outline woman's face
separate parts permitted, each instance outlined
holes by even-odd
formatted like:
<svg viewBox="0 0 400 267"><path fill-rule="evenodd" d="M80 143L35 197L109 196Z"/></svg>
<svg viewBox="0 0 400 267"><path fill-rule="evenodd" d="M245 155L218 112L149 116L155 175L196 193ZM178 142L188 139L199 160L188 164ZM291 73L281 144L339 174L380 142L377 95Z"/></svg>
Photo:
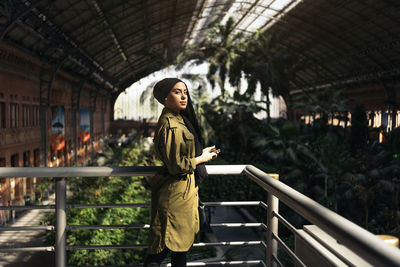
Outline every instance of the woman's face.
<svg viewBox="0 0 400 267"><path fill-rule="evenodd" d="M187 103L187 89L184 83L182 82L177 82L169 93L165 101L165 106L170 109L178 113L182 110L186 109Z"/></svg>

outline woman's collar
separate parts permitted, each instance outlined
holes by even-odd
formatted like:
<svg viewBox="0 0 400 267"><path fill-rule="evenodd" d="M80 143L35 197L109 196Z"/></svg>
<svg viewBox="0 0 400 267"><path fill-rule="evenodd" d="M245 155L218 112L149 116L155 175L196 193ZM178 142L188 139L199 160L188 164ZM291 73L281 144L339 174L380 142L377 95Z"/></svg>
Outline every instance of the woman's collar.
<svg viewBox="0 0 400 267"><path fill-rule="evenodd" d="M177 114L177 112L172 110L172 109L165 107L164 108L162 112L164 114L169 113L176 116L180 115L179 111Z"/></svg>

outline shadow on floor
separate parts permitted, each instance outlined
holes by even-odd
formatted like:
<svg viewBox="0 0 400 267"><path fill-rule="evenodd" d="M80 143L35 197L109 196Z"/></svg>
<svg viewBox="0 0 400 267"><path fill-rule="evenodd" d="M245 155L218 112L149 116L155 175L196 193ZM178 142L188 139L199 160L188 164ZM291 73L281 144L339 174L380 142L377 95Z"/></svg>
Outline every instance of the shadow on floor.
<svg viewBox="0 0 400 267"><path fill-rule="evenodd" d="M49 252L45 251L47 252L24 252L20 253L15 261L11 263L7 263L4 267L50 267L55 266L55 253L53 252Z"/></svg>

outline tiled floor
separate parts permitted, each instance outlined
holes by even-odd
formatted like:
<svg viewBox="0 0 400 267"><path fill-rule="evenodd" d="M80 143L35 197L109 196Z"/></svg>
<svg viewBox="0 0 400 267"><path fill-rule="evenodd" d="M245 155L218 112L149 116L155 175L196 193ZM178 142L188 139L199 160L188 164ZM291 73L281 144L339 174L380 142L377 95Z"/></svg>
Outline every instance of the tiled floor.
<svg viewBox="0 0 400 267"><path fill-rule="evenodd" d="M54 252L13 252L11 253L0 253L0 267L39 267L54 266ZM47 246L44 243L45 231L17 231L19 232L11 231L0 231L0 248L13 247ZM24 226L34 226L39 225L44 216L45 216L53 211L48 210L29 210L23 212L15 221L14 223L6 225L9 227ZM54 204L54 194L49 199L43 202L43 205Z"/></svg>
<svg viewBox="0 0 400 267"><path fill-rule="evenodd" d="M253 246L225 246L219 247L223 250L223 255L222 259L229 260L263 260L265 257L265 251L263 246L259 245ZM228 241L257 241L261 239L260 235L256 233L253 228L229 228L219 227L214 229L213 233L217 242ZM245 218L240 214L236 208L223 206L221 207L217 207L212 218L211 223L244 223L257 222L255 221L249 221L249 219Z"/></svg>

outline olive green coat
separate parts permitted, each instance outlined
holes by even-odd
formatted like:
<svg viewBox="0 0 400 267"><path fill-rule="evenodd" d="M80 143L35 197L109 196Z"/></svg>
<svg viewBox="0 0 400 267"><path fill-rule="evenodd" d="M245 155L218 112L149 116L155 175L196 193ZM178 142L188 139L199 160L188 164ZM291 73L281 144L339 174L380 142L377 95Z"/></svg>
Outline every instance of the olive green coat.
<svg viewBox="0 0 400 267"><path fill-rule="evenodd" d="M148 180L152 189L152 214L148 244L149 242L148 254L155 254L161 252L166 245L171 251L180 252L188 251L193 244L195 235L199 231L198 202L198 187L195 186L194 171L196 167L194 137L185 126L183 119L179 114L175 114L166 108L164 108L158 122L154 140L155 148L157 156L164 164L161 170L153 177L149 177Z"/></svg>

